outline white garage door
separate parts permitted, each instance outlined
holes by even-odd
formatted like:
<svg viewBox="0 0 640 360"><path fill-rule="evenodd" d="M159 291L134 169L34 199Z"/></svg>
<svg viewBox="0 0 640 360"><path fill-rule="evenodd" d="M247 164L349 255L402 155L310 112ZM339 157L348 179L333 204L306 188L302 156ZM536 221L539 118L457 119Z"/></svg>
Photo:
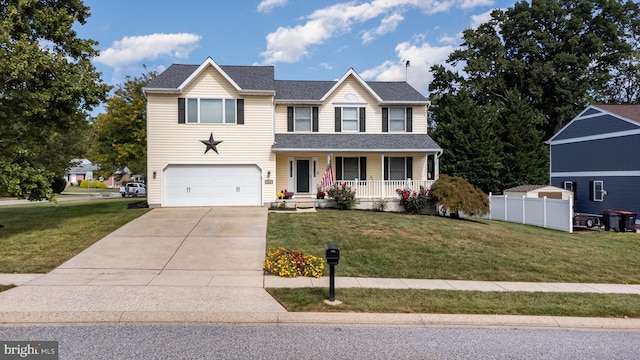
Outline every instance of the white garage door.
<svg viewBox="0 0 640 360"><path fill-rule="evenodd" d="M163 177L164 181L164 206L226 206L261 205L261 172L256 165L169 165L164 171Z"/></svg>

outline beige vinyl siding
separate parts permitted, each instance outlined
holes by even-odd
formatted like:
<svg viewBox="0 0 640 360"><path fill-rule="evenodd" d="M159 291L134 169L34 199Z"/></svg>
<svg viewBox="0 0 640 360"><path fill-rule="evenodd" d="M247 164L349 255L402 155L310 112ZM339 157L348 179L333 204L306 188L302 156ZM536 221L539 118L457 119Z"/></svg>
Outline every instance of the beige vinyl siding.
<svg viewBox="0 0 640 360"><path fill-rule="evenodd" d="M275 156L271 151L273 133L272 96L240 96L234 88L211 66L189 85L181 95L171 95L147 94L147 103L148 183L148 201L150 205L158 205L162 203L163 171L169 164L256 164L262 171L262 180L266 179L268 170L274 176ZM244 125L226 124L178 124L178 97L236 98L244 98ZM217 147L219 155L211 150L205 154L205 146L200 140L207 140L212 132L215 140L222 141ZM270 201L274 191L274 185L268 185L263 182L263 203ZM153 180L153 171L158 175Z"/></svg>
<svg viewBox="0 0 640 360"><path fill-rule="evenodd" d="M325 101L319 108L319 133L335 133L335 106L349 106L344 101L344 97L348 94L353 94L357 96L358 102L354 106L362 107L366 102L366 133L382 133L382 106L378 105L377 101L353 76L349 76ZM413 133L427 133L426 106L422 105L420 106L413 106ZM276 124L275 133L287 133L287 107L294 105L281 104L276 105ZM316 105L296 105L299 106L318 106Z"/></svg>

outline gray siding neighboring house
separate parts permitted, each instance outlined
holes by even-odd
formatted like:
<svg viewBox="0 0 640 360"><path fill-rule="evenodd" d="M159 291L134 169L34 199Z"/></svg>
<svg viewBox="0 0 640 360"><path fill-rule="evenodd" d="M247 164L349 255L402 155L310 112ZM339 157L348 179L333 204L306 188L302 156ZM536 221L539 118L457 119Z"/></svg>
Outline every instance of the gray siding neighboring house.
<svg viewBox="0 0 640 360"><path fill-rule="evenodd" d="M607 209L625 210L640 213L640 105L591 105L557 133L547 142L550 147L550 185L572 190L575 198L574 208L575 212L600 214Z"/></svg>

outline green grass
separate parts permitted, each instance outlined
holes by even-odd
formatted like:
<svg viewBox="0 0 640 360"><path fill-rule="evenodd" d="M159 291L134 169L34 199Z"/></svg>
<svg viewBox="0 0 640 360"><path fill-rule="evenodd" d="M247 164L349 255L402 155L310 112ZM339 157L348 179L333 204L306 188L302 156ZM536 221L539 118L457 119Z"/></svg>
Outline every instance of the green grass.
<svg viewBox="0 0 640 360"><path fill-rule="evenodd" d="M316 288L303 288L297 289L277 288L268 290L288 311L299 312L360 312L383 313L435 313L458 314L488 314L554 316L619 317L640 318L640 295L612 294L548 293L455 291L441 290L401 290L349 288L351 289L336 289L336 298L344 303L338 306L329 306L323 302L328 296L328 289Z"/></svg>
<svg viewBox="0 0 640 360"><path fill-rule="evenodd" d="M38 203L23 205L0 206L0 224L5 225L0 230L0 273L44 273L52 270L119 227L147 212L148 209L127 210L127 204L141 200L123 199L98 199L100 200L51 203Z"/></svg>
<svg viewBox="0 0 640 360"><path fill-rule="evenodd" d="M323 257L326 243L338 243L341 253L340 264L335 268L338 276L505 281L622 283L640 284L640 233L584 232L569 233L513 223L483 220L457 220L441 217L358 211L321 210L316 213L270 213L267 237L267 248L282 246Z"/></svg>
<svg viewBox="0 0 640 360"><path fill-rule="evenodd" d="M0 292L8 290L15 287L14 285L0 285Z"/></svg>

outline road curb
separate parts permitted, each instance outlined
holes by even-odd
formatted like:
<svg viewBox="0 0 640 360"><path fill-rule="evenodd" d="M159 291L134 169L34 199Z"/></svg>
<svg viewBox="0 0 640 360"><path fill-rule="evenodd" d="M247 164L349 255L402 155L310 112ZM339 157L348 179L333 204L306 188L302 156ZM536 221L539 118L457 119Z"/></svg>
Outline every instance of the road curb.
<svg viewBox="0 0 640 360"><path fill-rule="evenodd" d="M640 331L640 319L564 317L546 316L500 315L431 314L344 313L302 313L280 312L250 313L200 312L131 312L114 311L110 312L0 312L0 325L49 324L125 323L130 324L175 323L246 325L289 325L322 326L401 326L424 327L473 327L565 329Z"/></svg>

